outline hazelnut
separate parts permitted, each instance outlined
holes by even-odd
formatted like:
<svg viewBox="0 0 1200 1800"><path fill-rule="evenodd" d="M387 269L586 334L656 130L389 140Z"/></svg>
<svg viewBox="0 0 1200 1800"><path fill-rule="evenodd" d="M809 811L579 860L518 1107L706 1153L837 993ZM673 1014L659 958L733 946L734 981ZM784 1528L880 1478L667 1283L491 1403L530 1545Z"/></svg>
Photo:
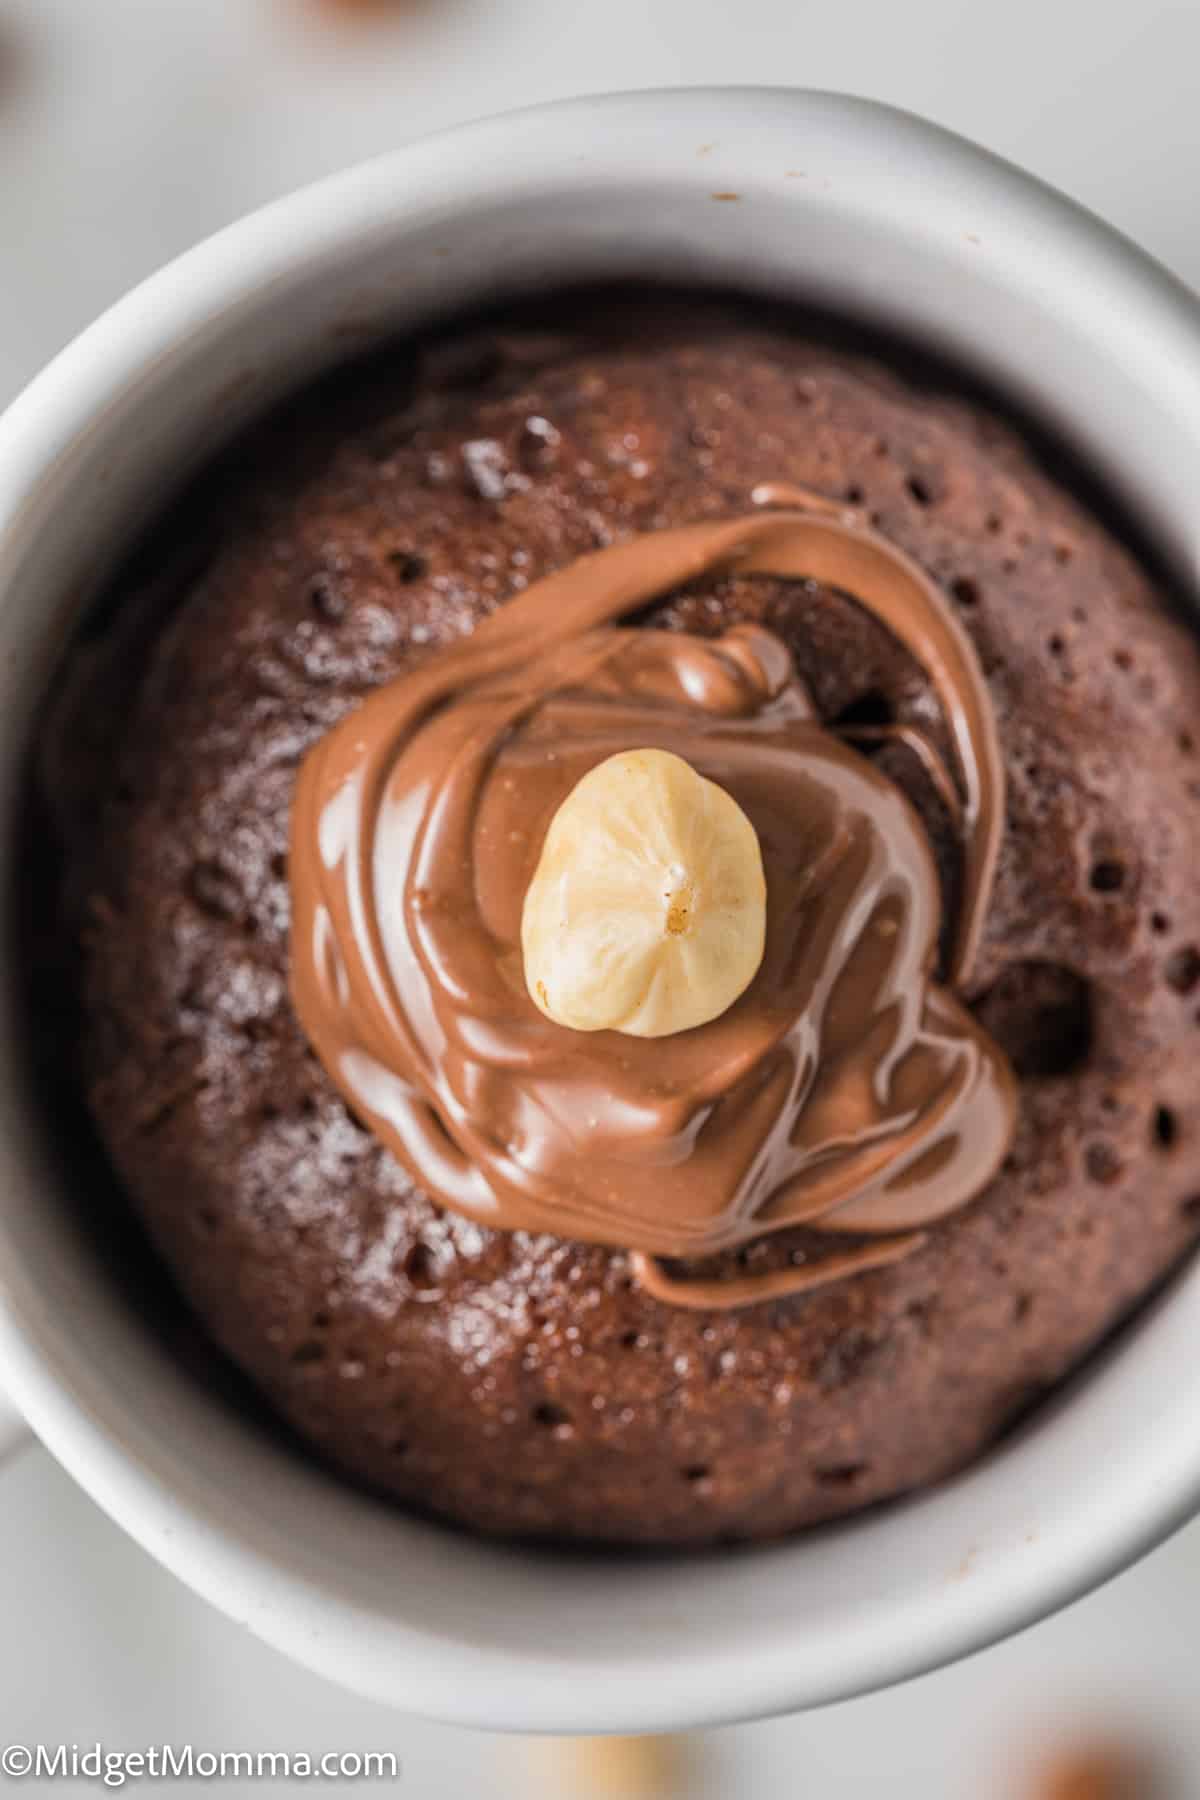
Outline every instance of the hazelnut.
<svg viewBox="0 0 1200 1800"><path fill-rule="evenodd" d="M612 757L588 771L562 803L550 823L537 868L525 898L522 922L523 971L531 997L548 1018L578 1031L612 1029L636 1037L659 1037L697 1027L723 1014L750 984L762 960L765 940L766 886L760 847L753 827L733 797L671 752L638 748Z"/></svg>

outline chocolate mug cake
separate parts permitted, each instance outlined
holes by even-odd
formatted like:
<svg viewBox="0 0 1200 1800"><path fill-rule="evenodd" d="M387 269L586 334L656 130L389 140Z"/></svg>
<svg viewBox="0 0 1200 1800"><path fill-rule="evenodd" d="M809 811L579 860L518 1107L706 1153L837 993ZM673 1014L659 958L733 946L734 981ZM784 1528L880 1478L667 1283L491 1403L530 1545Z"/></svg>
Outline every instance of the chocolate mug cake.
<svg viewBox="0 0 1200 1800"><path fill-rule="evenodd" d="M77 1042L62 1046L124 1188L210 1335L318 1452L372 1488L494 1534L631 1543L698 1543L783 1533L935 1480L964 1464L1088 1350L1195 1240L1200 1169L1187 1069L1200 967L1200 910L1190 880L1200 656L1151 576L985 407L948 396L905 362L829 346L803 317L746 301L576 294L388 351L309 390L244 439L138 572L117 584L108 630L80 651L47 730L43 766L61 876L56 959L76 1003Z"/></svg>

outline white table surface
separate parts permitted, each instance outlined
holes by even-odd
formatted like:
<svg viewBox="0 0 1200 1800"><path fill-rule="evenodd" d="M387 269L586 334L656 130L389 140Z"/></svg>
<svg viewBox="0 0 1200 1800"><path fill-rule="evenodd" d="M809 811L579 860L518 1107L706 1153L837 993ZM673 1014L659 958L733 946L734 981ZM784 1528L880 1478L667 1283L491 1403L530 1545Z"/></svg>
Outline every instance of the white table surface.
<svg viewBox="0 0 1200 1800"><path fill-rule="evenodd" d="M504 107L589 90L686 82L775 81L850 89L914 108L1015 158L1110 217L1195 285L1200 285L1200 0L1005 0L842 0L416 0L392 26L328 27L315 0L0 0L0 36L18 40L13 77L0 80L0 402L109 300L164 259L261 200L319 174L443 124ZM136 1748L165 1741L213 1749L394 1749L404 1765L399 1791L412 1796L585 1796L582 1779L525 1744L432 1727L354 1700L288 1664L182 1590L109 1524L40 1450L0 1473L0 1741ZM803 1718L715 1733L700 1740L688 1797L817 1800L920 1794L924 1800L1022 1800L1032 1746L1100 1726L1150 1738L1178 1758L1184 1795L1200 1795L1200 1724L1193 1648L1200 1631L1200 1527L1194 1527L1106 1590L1013 1642L900 1690ZM269 1792L327 1792L320 1781L270 1784ZM61 1794L95 1791L89 1784L61 1781Z"/></svg>

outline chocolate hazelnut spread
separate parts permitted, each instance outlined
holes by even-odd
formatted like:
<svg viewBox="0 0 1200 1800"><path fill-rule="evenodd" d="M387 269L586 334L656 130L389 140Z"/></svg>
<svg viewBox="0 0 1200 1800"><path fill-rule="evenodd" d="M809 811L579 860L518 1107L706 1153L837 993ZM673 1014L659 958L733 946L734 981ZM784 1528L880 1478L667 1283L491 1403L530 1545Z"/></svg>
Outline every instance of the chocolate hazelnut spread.
<svg viewBox="0 0 1200 1800"><path fill-rule="evenodd" d="M967 978L985 917L1004 817L1004 775L987 693L971 644L922 570L859 520L795 489L757 489L758 514L649 534L578 560L495 612L470 638L372 696L311 751L302 768L292 815L292 992L308 1036L346 1099L437 1200L485 1224L628 1248L643 1286L681 1305L729 1307L818 1285L907 1255L925 1227L977 1195L1003 1160L1015 1125L1015 1087L1006 1060L950 989ZM731 794L756 828L768 893L766 951L752 985L722 1017L651 1042L609 1031L573 1032L542 1015L525 990L520 951L521 909L550 819L579 780L606 758L636 746L673 751ZM942 902L931 852L912 805L881 772L819 723L782 642L762 626L737 626L718 639L619 625L629 612L709 571L815 579L855 597L904 642L929 674L957 754L953 777L919 733L908 732L962 824L963 896L944 985L933 978ZM756 1277L710 1283L670 1271L662 1262L736 1247L801 1222L863 1241L845 1253Z"/></svg>

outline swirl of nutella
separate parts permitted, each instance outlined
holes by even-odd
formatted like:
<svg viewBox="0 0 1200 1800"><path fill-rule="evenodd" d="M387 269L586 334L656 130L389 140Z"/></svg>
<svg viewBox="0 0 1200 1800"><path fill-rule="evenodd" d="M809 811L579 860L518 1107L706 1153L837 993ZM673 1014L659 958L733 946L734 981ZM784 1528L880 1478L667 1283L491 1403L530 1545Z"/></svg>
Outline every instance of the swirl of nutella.
<svg viewBox="0 0 1200 1800"><path fill-rule="evenodd" d="M761 626L737 626L718 639L619 625L623 616L709 572L813 579L845 593L880 618L926 669L943 709L958 766L953 776L919 734L908 734L962 828L963 893L948 981L964 981L980 939L1003 825L1004 773L988 693L972 646L935 586L911 560L852 516L797 490L767 487L753 497L772 511L652 533L582 558L508 602L465 640L375 693L312 749L301 768L291 821L292 991L302 1025L342 1095L434 1199L484 1224L627 1248L642 1285L678 1305L727 1307L798 1292L906 1256L922 1242L921 1229L978 1195L1005 1156L1015 1123L1016 1086L1004 1058L952 992L933 978L942 904L931 850L911 802L875 766L818 723L785 644ZM671 750L732 795L757 831L767 886L766 946L758 973L738 1001L710 1023L657 1039L572 1030L544 1016L526 992L521 952L521 910L551 818L585 773L629 748ZM850 1247L759 1276L693 1280L661 1260L706 1257L801 1224L847 1237Z"/></svg>

